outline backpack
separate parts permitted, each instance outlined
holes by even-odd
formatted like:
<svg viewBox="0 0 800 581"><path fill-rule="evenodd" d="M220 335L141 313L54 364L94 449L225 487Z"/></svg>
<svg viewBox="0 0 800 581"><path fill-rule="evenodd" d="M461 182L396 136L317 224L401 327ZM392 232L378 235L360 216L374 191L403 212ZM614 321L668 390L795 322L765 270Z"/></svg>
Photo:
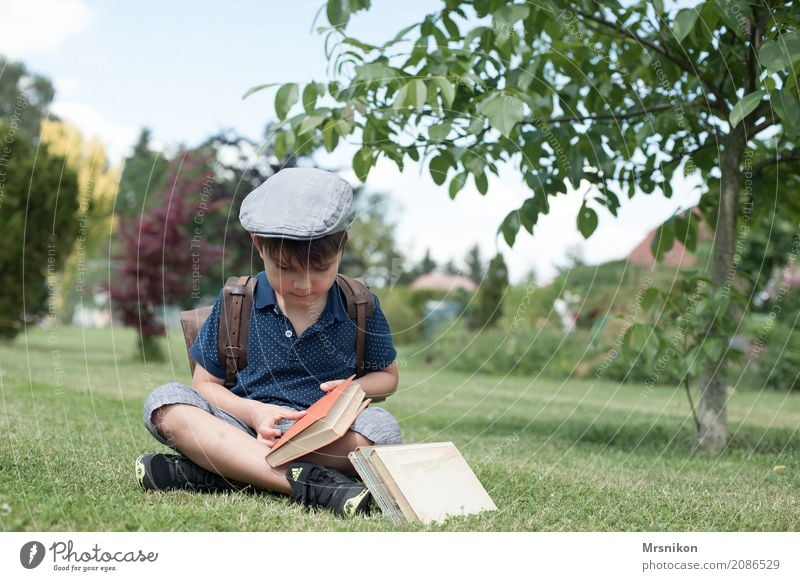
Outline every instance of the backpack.
<svg viewBox="0 0 800 581"><path fill-rule="evenodd" d="M248 363L247 359L248 331L256 279L249 276L229 277L223 290L218 335L218 350L221 361L225 361L226 376L224 386L229 387L235 385L237 371L245 368ZM369 287L361 280L338 274L337 279L338 285L343 293L348 316L355 321L357 330L356 339L356 377L362 377L365 371L366 318L374 313L375 307ZM194 342L203 323L211 312L212 306L181 312L181 323L188 351ZM189 354L191 375L193 375L196 362Z"/></svg>

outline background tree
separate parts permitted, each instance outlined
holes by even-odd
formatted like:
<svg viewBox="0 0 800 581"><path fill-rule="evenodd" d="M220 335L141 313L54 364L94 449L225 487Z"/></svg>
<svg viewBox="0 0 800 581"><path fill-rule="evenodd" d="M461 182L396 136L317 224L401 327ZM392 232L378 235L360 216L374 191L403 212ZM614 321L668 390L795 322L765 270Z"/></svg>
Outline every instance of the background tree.
<svg viewBox="0 0 800 581"><path fill-rule="evenodd" d="M474 302L469 308L467 315L468 323L472 329L479 330L490 328L496 325L503 315L503 299L509 283L507 266L502 255L498 253L487 265L486 274L477 292Z"/></svg>
<svg viewBox="0 0 800 581"><path fill-rule="evenodd" d="M35 151L24 136L12 130L8 124L0 122L0 231L0 311L0 338L13 339L22 328L26 317L53 311L57 275L72 250L75 232L74 216L78 205L78 187L76 174L68 167L64 167L64 159L51 154L45 145Z"/></svg>
<svg viewBox="0 0 800 581"><path fill-rule="evenodd" d="M25 137L29 141L34 142L38 140L40 123L48 114L48 109L54 98L55 91L50 80L43 76L29 72L23 63L11 61L0 55L0 119L5 119L13 132Z"/></svg>
<svg viewBox="0 0 800 581"><path fill-rule="evenodd" d="M427 248L425 254L418 264L414 267L414 278L430 273L437 269L438 266L436 262L432 257L429 248Z"/></svg>
<svg viewBox="0 0 800 581"><path fill-rule="evenodd" d="M353 170L364 180L379 157L386 157L402 168L406 159L427 161L434 182L447 185L452 198L472 179L480 193L488 192L488 172L498 174L498 164L510 163L519 169L533 195L504 219L499 231L511 245L521 227L532 233L540 215L549 212L549 197L568 192L568 183L584 197L575 222L587 239L596 229L601 208L615 216L622 196L657 192L671 197L675 176L692 175L701 185L703 215L716 232L710 275L715 288L724 288L734 256L744 165L781 165L785 173L796 174L800 154L795 148L800 122L800 97L793 66L800 58L800 14L791 0L754 6L743 0L707 0L687 9L666 11L662 2L578 2L522 4L506 0L444 0L442 7L380 46L349 37L345 29L352 13L370 7L370 0L328 0L329 45L340 49L330 55L336 78L327 84L282 85L276 93L276 109L299 153L315 133L331 151L341 138L355 133L363 144L353 157ZM700 386L698 446L717 454L726 444L726 385L717 371L725 365L724 356L719 366L708 365ZM696 220L676 214L659 229L659 246L668 249L676 238L692 249L697 231ZM728 338L712 325L706 336L726 342ZM301 93L304 112L287 116ZM319 95L327 97L325 107L316 107Z"/></svg>
<svg viewBox="0 0 800 581"><path fill-rule="evenodd" d="M121 218L131 216L139 218L148 206L148 199L153 199L153 193L159 191L162 185L167 165L167 160L161 153L152 149L150 143L151 137L149 129L143 128L130 156L125 159L122 173L119 182L119 195L114 210L115 214Z"/></svg>
<svg viewBox="0 0 800 581"><path fill-rule="evenodd" d="M356 216L350 232L350 240L346 246L340 270L345 274L363 278L368 284L376 286L388 286L401 274L398 270L398 265L402 265L404 259L395 246L395 231L396 225L389 217L391 213L390 202L387 195L379 192L366 192L362 187L355 190L355 204Z"/></svg>
<svg viewBox="0 0 800 581"><path fill-rule="evenodd" d="M217 264L222 256L221 248L208 243L204 237L196 231L196 218L201 215L204 189L213 183L212 162L209 157L193 152L181 152L168 166L164 187L154 195L158 203L145 211L141 220L122 221L119 226L119 237L122 247L122 255L118 256L115 274L109 282L112 306L120 315L124 325L134 327L139 333L139 350L144 360L163 358L156 339L165 333L165 305L191 305L196 282L195 272L209 272L209 264Z"/></svg>
<svg viewBox="0 0 800 581"><path fill-rule="evenodd" d="M111 233L111 219L120 176L120 169L110 167L104 147L97 138L86 140L78 128L73 124L63 121L44 119L41 125L41 142L48 146L49 151L65 158L67 166L77 174L79 194L77 211L73 218L73 230L75 242L59 279L57 298L57 313L65 323L72 321L74 310L78 300L86 300L92 306L95 289L88 282L87 275L97 262L106 266L108 253L105 245Z"/></svg>
<svg viewBox="0 0 800 581"><path fill-rule="evenodd" d="M465 258L465 262L467 270L467 276L477 284L480 285L484 275L484 266L481 258L479 245L475 244L468 252Z"/></svg>

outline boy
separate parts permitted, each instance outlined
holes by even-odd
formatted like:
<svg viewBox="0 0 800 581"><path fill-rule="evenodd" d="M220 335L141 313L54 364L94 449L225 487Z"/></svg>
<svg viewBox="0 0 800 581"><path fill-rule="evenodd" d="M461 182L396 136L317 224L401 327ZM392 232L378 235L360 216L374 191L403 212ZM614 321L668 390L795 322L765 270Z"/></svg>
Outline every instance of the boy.
<svg viewBox="0 0 800 581"><path fill-rule="evenodd" d="M149 431L157 439L183 455L147 454L136 460L136 474L142 487L149 490L183 489L209 491L238 489L248 485L290 495L304 505L326 507L345 517L366 511L370 499L367 489L341 472L353 472L346 454L358 446L401 443L398 422L384 409L369 406L358 416L348 433L337 441L286 466L271 468L263 458L273 444L310 405L355 371L355 323L349 319L335 278L353 218L352 189L346 181L331 173L311 168L290 168L276 173L244 199L239 216L266 268L257 275L248 336L248 365L237 373L235 387L224 388L225 362L220 360L217 347L221 294L190 351L197 363L190 387L172 382L153 391L145 403L144 422ZM365 363L366 374L357 380L368 397L386 396L394 392L399 378L388 324L375 297L375 313L367 317Z"/></svg>

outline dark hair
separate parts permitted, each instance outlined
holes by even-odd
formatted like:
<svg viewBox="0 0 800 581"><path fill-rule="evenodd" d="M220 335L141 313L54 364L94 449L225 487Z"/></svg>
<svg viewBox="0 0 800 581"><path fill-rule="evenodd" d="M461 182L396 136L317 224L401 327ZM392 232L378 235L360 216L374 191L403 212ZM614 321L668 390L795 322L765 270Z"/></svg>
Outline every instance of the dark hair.
<svg viewBox="0 0 800 581"><path fill-rule="evenodd" d="M312 240L297 240L275 237L255 237L258 247L265 252L274 260L279 260L287 261L291 264L304 267L310 265L316 267L323 266L335 257L343 249L348 239L347 231L343 231Z"/></svg>

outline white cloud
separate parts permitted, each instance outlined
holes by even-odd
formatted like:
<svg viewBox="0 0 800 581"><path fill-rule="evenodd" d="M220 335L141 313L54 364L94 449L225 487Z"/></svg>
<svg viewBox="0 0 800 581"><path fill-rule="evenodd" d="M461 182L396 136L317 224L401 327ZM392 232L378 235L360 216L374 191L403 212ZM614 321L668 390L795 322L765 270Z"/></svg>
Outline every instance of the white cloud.
<svg viewBox="0 0 800 581"><path fill-rule="evenodd" d="M117 123L105 117L86 105L76 102L68 102L56 101L51 107L51 112L59 117L76 125L87 138L95 136L102 142L112 163L118 163L129 154L138 137L140 131L138 127Z"/></svg>
<svg viewBox="0 0 800 581"><path fill-rule="evenodd" d="M57 49L70 39L86 31L93 21L93 14L87 4L81 0L0 0L0 12L3 16L0 32L0 53L14 59L21 59Z"/></svg>

